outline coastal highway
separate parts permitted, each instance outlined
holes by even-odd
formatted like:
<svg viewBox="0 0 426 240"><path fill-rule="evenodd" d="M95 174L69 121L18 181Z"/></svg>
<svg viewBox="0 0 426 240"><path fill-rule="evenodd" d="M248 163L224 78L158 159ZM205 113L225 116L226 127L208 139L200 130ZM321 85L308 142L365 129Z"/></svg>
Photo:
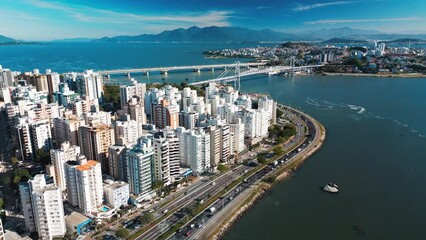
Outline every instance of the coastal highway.
<svg viewBox="0 0 426 240"><path fill-rule="evenodd" d="M187 190L184 194L177 199L158 209L153 214L158 218L165 214L169 214L164 220L153 226L135 239L155 239L174 225L189 214L182 210L188 206L193 206L197 204L197 200L205 200L219 192L228 184L242 175L246 171L250 170L251 167L242 165L235 167L232 171L229 171L213 180L204 179L202 185L201 183L198 187L191 190ZM135 230L130 233L133 234L137 231ZM164 211L167 209L167 212Z"/></svg>
<svg viewBox="0 0 426 240"><path fill-rule="evenodd" d="M224 196L213 204L212 206L216 208L216 212L205 211L190 222L187 225L184 229L170 238L171 239L207 239L223 221L249 197L252 191L248 191L260 181L275 171L277 166L270 164L257 172L240 184L235 187L234 190L229 192ZM289 113L298 119L297 124L305 123L301 127L305 125L308 131L305 138L300 145L290 151L284 156L278 160L278 165L288 166L301 157L305 156L318 147L323 138L320 134L320 126L311 117L293 109L280 107L287 113ZM296 143L299 141L292 141Z"/></svg>
<svg viewBox="0 0 426 240"><path fill-rule="evenodd" d="M226 186L252 168L244 165L239 165L232 170L212 181L208 181L202 185L203 190L194 189L185 196L180 199L174 201L168 205L161 208L156 211L156 217L161 217L161 216L166 208L170 215L162 221L149 229L136 239L155 239L165 232L182 219L188 216L188 213L184 212L183 208L197 204L196 200L203 199L204 201L222 190ZM305 137L305 123L303 119L298 116L300 115L290 111L284 111L288 119L296 125L297 134L293 139L284 146L284 150L288 151L295 148L301 139ZM213 205L216 209L220 209L226 205L244 189L252 185L248 182L239 185L230 192L227 193L220 201L216 201ZM201 223L206 220L205 213L202 213L191 221L191 223L187 226L204 224ZM246 179L250 182L252 178L256 181L261 179L263 175L267 173L265 169L264 171L259 171ZM180 235L182 237L188 232L182 231ZM172 214L169 211L173 209ZM214 185L210 184L214 181Z"/></svg>

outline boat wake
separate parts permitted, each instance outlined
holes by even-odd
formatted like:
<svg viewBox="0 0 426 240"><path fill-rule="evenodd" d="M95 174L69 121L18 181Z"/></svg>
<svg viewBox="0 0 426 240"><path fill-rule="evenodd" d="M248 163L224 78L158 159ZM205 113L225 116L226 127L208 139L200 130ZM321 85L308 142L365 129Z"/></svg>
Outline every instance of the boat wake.
<svg viewBox="0 0 426 240"><path fill-rule="evenodd" d="M329 110L345 109L355 111L355 114L350 114L351 117L356 120L361 120L365 118L374 118L384 120L391 121L402 127L406 128L413 133L417 134L418 137L422 138L426 138L426 135L420 133L418 130L411 127L407 124L395 119L381 116L368 111L365 107L360 106L352 104L340 103L335 103L328 101L322 101L307 97L304 101L309 105L314 106L322 109Z"/></svg>

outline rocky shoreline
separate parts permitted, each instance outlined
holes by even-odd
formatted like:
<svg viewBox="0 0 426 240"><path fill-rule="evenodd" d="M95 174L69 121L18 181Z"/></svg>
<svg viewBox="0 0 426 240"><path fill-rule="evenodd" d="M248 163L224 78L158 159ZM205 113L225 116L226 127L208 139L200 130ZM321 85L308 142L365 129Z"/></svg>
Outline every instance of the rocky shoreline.
<svg viewBox="0 0 426 240"><path fill-rule="evenodd" d="M273 185L267 184L266 183L262 189L256 189L257 192L250 201L243 205L238 211L234 212L233 216L225 223L220 226L220 230L214 235L209 238L213 240L218 240L222 238L239 219L239 218L243 216L244 213L254 206L257 201L261 199L272 186Z"/></svg>

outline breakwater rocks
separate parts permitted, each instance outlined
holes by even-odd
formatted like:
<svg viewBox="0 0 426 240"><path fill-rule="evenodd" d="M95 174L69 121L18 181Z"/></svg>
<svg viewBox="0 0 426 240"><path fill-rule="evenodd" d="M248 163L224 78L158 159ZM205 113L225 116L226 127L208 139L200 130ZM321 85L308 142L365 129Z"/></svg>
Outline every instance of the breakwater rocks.
<svg viewBox="0 0 426 240"><path fill-rule="evenodd" d="M262 184L264 185L258 187L255 191L256 191L256 194L246 203L237 210L232 215L226 222L221 225L219 231L215 234L210 237L211 240L218 240L222 238L225 234L240 217L248 210L255 205L256 202L261 199L262 196L266 194L271 187L273 185L267 184Z"/></svg>

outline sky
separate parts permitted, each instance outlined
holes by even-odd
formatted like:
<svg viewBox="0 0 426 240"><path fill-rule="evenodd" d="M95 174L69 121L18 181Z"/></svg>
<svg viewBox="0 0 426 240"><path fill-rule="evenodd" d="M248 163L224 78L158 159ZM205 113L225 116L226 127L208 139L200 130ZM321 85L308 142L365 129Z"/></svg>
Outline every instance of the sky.
<svg viewBox="0 0 426 240"><path fill-rule="evenodd" d="M387 33L426 33L426 0L295 0L147 0L58 0L54 1L46 0L0 0L0 34L20 40L47 40L71 38L97 38L105 36L130 35L137 35L145 33L159 33L165 30L195 26L203 27L208 26L223 26L244 27L252 29L269 29L285 32L293 32L329 28L350 27L360 29L368 29L381 31Z"/></svg>

